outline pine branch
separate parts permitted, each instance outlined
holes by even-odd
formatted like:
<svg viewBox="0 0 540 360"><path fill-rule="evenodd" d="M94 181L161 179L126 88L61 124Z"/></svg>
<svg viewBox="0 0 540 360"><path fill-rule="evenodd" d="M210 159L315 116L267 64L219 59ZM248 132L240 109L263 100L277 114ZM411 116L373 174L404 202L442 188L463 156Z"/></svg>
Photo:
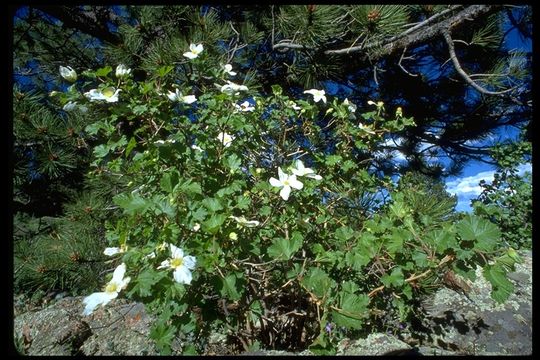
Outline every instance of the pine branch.
<svg viewBox="0 0 540 360"><path fill-rule="evenodd" d="M363 52L365 57L367 57L367 51L375 48L380 47L376 54L370 54L370 59L373 61L390 54L399 49L406 48L419 43L424 42L437 36L460 25L466 21L472 20L480 16L495 10L501 6L489 5L472 5L467 7L453 16L445 20L440 19L463 5L455 5L437 14L399 34L385 40L381 40L369 41L364 44L357 46L334 50L326 50L323 54L330 55L344 55L357 52ZM286 40L274 45L272 49L284 49L313 50L313 48Z"/></svg>
<svg viewBox="0 0 540 360"><path fill-rule="evenodd" d="M116 35L109 31L106 22L109 21L116 20L112 13L112 10L108 9L107 18L103 18L97 11L87 11L83 12L68 6L53 6L33 5L32 7L52 16L61 21L65 27L73 28L92 36L110 43L118 45L122 43L121 39Z"/></svg>
<svg viewBox="0 0 540 360"><path fill-rule="evenodd" d="M513 90L514 88L507 89L503 91L493 92L495 91L490 91L482 87L475 82L463 69L460 64L456 54L452 38L448 30L444 30L442 33L445 40L448 46L450 57L456 70L465 81L474 88L478 91L483 94L490 95L501 95L509 92Z"/></svg>

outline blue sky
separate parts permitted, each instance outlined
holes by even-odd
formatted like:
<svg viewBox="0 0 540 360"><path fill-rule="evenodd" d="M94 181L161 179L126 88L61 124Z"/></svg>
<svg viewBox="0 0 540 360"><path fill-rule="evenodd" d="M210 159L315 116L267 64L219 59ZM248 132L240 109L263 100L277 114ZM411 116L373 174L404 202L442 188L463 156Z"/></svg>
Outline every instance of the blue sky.
<svg viewBox="0 0 540 360"><path fill-rule="evenodd" d="M491 183L495 172L495 167L478 161L473 161L466 166L461 176L457 177L450 177L446 179L447 191L458 196L458 202L456 210L469 212L472 210L470 206L470 201L478 196L481 191L479 184L480 180L486 180L486 182ZM531 40L524 42L520 38L517 30L512 30L507 37L505 43L506 49L514 49L528 51L532 51ZM498 135L502 138L515 137L516 132L511 132L506 129L502 129ZM526 171L532 171L532 165L530 163L519 166L521 175Z"/></svg>

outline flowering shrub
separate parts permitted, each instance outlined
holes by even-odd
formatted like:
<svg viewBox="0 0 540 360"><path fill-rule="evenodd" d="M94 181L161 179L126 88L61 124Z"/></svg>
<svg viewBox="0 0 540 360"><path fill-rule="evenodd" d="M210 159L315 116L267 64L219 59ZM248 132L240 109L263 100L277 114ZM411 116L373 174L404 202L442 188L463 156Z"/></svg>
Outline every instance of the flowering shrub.
<svg viewBox="0 0 540 360"><path fill-rule="evenodd" d="M339 338L338 329L362 329L381 318L381 312L390 311L401 322L411 315L413 302L426 286L440 285L439 278L450 269L472 277L476 264L497 254L497 227L476 217L433 224L418 221L400 193L394 193L390 202L379 208L381 195L394 187L389 178L379 178L371 172L369 154L384 138L384 134L399 131L415 123L398 108L395 116L387 116L383 103L370 101L377 109L357 116L355 103L327 98L323 90L311 89L305 99L291 99L277 86L264 96L226 78L232 75L232 65L226 64L206 87L211 73L193 72L191 78L197 89L186 84L172 84L167 74L174 68L165 67L144 82L134 82L125 66L116 72L117 80L110 77L111 67L84 72L85 87L92 87L98 77L102 87L85 93L89 112L98 120L85 130L101 144L94 148L94 169L129 178L128 188L114 197L114 202L125 214L118 222L108 224L106 254L115 257L132 279L126 281L115 271L112 282L123 282L106 296L98 295L101 305L126 286L123 294L146 304L159 318L150 335L164 354L170 352L171 340L178 336L186 353L199 352L210 329L223 328L245 349L258 346L297 349L308 347L319 353L332 353ZM215 66L206 62L201 43L183 54L198 70ZM86 102L80 91L73 87L59 97L61 102ZM121 131L117 123L128 120L132 126ZM96 303L96 295L92 293L85 302Z"/></svg>

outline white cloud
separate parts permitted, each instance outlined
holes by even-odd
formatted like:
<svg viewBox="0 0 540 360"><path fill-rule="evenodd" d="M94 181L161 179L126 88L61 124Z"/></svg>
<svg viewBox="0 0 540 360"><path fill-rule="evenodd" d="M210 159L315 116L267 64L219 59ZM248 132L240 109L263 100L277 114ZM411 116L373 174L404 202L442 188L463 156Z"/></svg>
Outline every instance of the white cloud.
<svg viewBox="0 0 540 360"><path fill-rule="evenodd" d="M488 183L493 182L495 170L491 170L489 171L484 171L472 176L465 177L446 182L446 190L450 193L456 195L458 198L458 205L456 206L456 210L461 211L470 211L470 200L475 198L484 190L479 185L480 180L484 180ZM520 176L526 171L531 171L532 169L531 162L518 166L518 172Z"/></svg>
<svg viewBox="0 0 540 360"><path fill-rule="evenodd" d="M492 171L484 171L472 176L470 176L453 180L446 183L447 191L458 196L458 198L465 195L479 195L482 189L478 184L480 180L484 180L487 182L492 182L495 171L491 170Z"/></svg>

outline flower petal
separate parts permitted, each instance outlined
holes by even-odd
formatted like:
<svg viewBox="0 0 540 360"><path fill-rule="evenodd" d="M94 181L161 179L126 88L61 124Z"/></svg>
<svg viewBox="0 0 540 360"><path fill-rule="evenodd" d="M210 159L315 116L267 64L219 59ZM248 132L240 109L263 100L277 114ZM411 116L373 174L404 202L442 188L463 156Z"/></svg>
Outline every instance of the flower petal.
<svg viewBox="0 0 540 360"><path fill-rule="evenodd" d="M110 294L103 292L99 292L91 294L83 299L83 303L85 304L85 308L82 315L88 315L92 313L95 308L99 305L105 305L117 296L117 293Z"/></svg>
<svg viewBox="0 0 540 360"><path fill-rule="evenodd" d="M320 175L314 174L306 174L306 177L315 179L316 180L322 180L322 177Z"/></svg>
<svg viewBox="0 0 540 360"><path fill-rule="evenodd" d="M190 284L192 280L192 275L190 271L184 266L182 266L178 268L173 272L173 276L175 280L175 281L181 284Z"/></svg>
<svg viewBox="0 0 540 360"><path fill-rule="evenodd" d="M170 263L169 260L165 260L163 261L162 261L160 265L156 268L159 269L168 268L170 267Z"/></svg>
<svg viewBox="0 0 540 360"><path fill-rule="evenodd" d="M288 200L291 190L291 187L289 186L283 186L283 187L280 192L280 195L284 200Z"/></svg>
<svg viewBox="0 0 540 360"><path fill-rule="evenodd" d="M196 258L193 256L186 256L182 259L184 260L183 263L184 266L189 269L193 269L195 267L196 263Z"/></svg>
<svg viewBox="0 0 540 360"><path fill-rule="evenodd" d="M290 186L296 189L302 189L303 187L303 183L302 183L296 179L296 175L291 175L289 178L289 182Z"/></svg>
<svg viewBox="0 0 540 360"><path fill-rule="evenodd" d="M121 252L121 249L117 247L108 247L104 250L103 254L108 256L112 256Z"/></svg>
<svg viewBox="0 0 540 360"><path fill-rule="evenodd" d="M170 247L172 258L181 258L185 255L184 254L183 250L179 248L172 244L168 244L170 245Z"/></svg>
<svg viewBox="0 0 540 360"><path fill-rule="evenodd" d="M118 282L118 283L122 282L126 270L126 266L125 263L122 263L115 269L111 282Z"/></svg>
<svg viewBox="0 0 540 360"><path fill-rule="evenodd" d="M278 174L280 182L282 183L288 179L289 177L279 166L278 169Z"/></svg>
<svg viewBox="0 0 540 360"><path fill-rule="evenodd" d="M271 177L269 181L272 186L277 187L281 187L284 185L281 182L273 177Z"/></svg>

